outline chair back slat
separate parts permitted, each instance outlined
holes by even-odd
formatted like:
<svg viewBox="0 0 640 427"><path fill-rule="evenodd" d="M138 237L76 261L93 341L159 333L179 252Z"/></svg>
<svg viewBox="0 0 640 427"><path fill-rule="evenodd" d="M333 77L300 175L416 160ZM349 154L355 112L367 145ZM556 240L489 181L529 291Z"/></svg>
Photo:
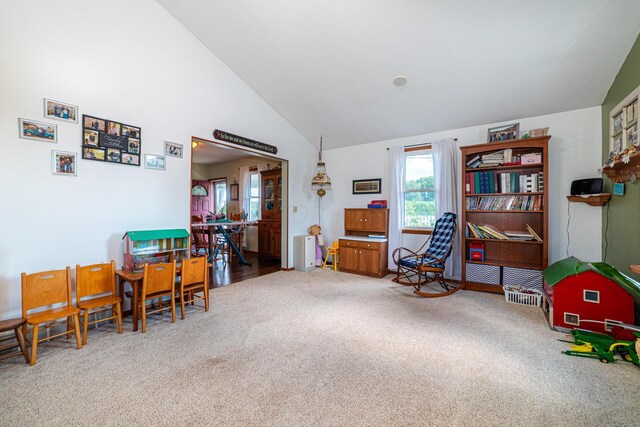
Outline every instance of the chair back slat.
<svg viewBox="0 0 640 427"><path fill-rule="evenodd" d="M447 257L452 248L452 244L456 228L456 214L449 212L445 212L436 222L433 232L431 236L429 248L426 250L429 254L439 259L442 258Z"/></svg>
<svg viewBox="0 0 640 427"><path fill-rule="evenodd" d="M71 290L71 283L70 266L63 270L56 270L46 271L30 274L22 273L21 277L22 285L22 294L23 316L25 318L29 310L61 303L66 303L72 307Z"/></svg>
<svg viewBox="0 0 640 427"><path fill-rule="evenodd" d="M171 290L175 289L175 260L171 263L147 264L144 265L143 287L143 298L147 295L159 292L171 291Z"/></svg>
<svg viewBox="0 0 640 427"><path fill-rule="evenodd" d="M200 283L204 282L207 276L207 261L206 257L199 257L195 258L185 259L182 261L181 278L181 284L185 286L196 283Z"/></svg>
<svg viewBox="0 0 640 427"><path fill-rule="evenodd" d="M85 266L76 265L76 300L79 301L88 296L109 293L116 294L115 271L115 261L109 263L97 264Z"/></svg>

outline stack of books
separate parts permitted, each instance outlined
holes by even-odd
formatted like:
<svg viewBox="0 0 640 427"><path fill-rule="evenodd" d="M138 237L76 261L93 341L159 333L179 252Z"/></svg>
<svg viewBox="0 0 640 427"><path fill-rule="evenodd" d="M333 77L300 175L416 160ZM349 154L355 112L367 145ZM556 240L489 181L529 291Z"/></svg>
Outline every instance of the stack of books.
<svg viewBox="0 0 640 427"><path fill-rule="evenodd" d="M527 174L515 172L509 172L499 173L496 171L484 171L482 172L469 172L465 174L465 190L467 194L506 193L542 192L544 187L543 176L543 172Z"/></svg>
<svg viewBox="0 0 640 427"><path fill-rule="evenodd" d="M479 225L467 222L467 230L466 237L469 238L505 240L528 241L535 240L542 242L542 240L536 232L527 223L527 231L510 231L500 232L495 226L487 224L483 225Z"/></svg>
<svg viewBox="0 0 640 427"><path fill-rule="evenodd" d="M387 200L372 200L370 204L368 204L367 208L387 208Z"/></svg>
<svg viewBox="0 0 640 427"><path fill-rule="evenodd" d="M474 157L466 163L467 168L472 168L493 167L505 164L511 164L513 160L512 157L512 149L505 149L482 155L478 155Z"/></svg>
<svg viewBox="0 0 640 427"><path fill-rule="evenodd" d="M466 197L466 209L469 211L527 211L537 211L542 209L542 203L543 199L541 195L529 196L486 196Z"/></svg>

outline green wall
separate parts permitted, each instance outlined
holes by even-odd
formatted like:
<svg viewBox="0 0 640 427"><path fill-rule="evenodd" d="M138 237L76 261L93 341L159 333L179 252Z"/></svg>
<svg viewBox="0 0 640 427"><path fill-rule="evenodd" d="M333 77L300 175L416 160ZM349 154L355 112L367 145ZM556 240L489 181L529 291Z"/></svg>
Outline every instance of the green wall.
<svg viewBox="0 0 640 427"><path fill-rule="evenodd" d="M606 261L633 278L640 280L640 276L629 271L629 264L640 264L640 182L633 183L625 182L625 196L613 196L610 202L602 210L602 238L602 257L606 257ZM602 105L603 161L607 159L609 144L609 112L632 91L640 85L640 35L636 40L629 54L614 81ZM612 183L604 174L605 192L613 192Z"/></svg>

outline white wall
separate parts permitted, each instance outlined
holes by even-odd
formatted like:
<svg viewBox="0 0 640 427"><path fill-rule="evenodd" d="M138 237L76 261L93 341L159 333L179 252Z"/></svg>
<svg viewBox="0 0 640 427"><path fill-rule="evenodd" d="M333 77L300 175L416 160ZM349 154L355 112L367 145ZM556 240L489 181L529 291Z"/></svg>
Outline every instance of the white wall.
<svg viewBox="0 0 640 427"><path fill-rule="evenodd" d="M76 1L58 2L41 0L24 2L3 2L0 17L0 139L4 163L0 173L0 319L19 315L21 304L20 273L113 260L122 265L122 235L126 230L188 227L190 199L189 153L192 135L212 140L212 132L216 127L279 147L278 156L289 160L290 199L288 212L299 205L298 214L289 213L289 235L303 234L313 219L310 208L314 201L308 187L317 152L310 144L158 4L151 0ZM79 105L80 112L142 127L142 153L162 153L163 140L185 144L183 159L168 157L166 172L79 159L78 177L51 176L51 149L80 152L81 125L55 121L59 131L59 144L51 144L18 139L18 117L54 122L43 118L43 97ZM287 250L292 253L291 239Z"/></svg>
<svg viewBox="0 0 640 427"><path fill-rule="evenodd" d="M331 242L344 233L343 207L365 207L371 199L389 199L389 152L386 147L419 144L447 138L457 138L458 146L477 144L486 141L487 129L502 123L477 126L325 151L324 157L333 187L322 200L322 231L325 241ZM568 202L565 196L569 194L571 181L575 179L598 176L598 169L601 165L601 114L599 106L590 108L510 121L509 123L519 122L522 135L530 129L549 126L551 137L549 149L549 182L547 186L549 193L549 257L550 263L566 257L567 235ZM601 260L601 208L588 206L582 203L572 203L570 207L571 221L569 230L570 240L569 254L584 260ZM382 178L382 195L351 195L352 179ZM404 246L416 249L424 242L427 236L404 235ZM390 268L395 266L390 260ZM459 159L458 174L461 167Z"/></svg>

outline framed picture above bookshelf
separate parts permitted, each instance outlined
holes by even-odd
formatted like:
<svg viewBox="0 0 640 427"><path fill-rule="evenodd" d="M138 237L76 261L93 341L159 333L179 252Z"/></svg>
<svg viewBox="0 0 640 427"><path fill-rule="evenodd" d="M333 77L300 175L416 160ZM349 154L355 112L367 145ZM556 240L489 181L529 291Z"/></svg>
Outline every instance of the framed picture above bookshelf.
<svg viewBox="0 0 640 427"><path fill-rule="evenodd" d="M542 288L542 272L548 265L548 214L547 207L548 197L546 184L548 180L548 142L551 136L533 138L521 139L460 147L464 166L462 180L464 199L464 209L462 213L462 281L465 289L502 293L506 277L527 277L525 287ZM472 256L480 245L483 249L482 257Z"/></svg>

